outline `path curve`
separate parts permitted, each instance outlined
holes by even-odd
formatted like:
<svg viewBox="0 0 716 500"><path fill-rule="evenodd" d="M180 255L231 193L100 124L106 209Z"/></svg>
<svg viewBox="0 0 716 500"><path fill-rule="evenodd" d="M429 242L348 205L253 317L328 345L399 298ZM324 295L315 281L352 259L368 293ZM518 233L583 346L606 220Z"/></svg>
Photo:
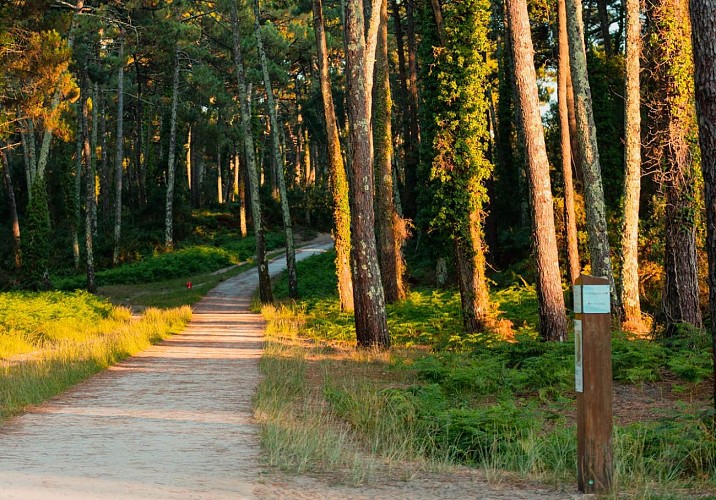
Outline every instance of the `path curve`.
<svg viewBox="0 0 716 500"><path fill-rule="evenodd" d="M480 498L502 500L575 498L575 493L548 489L522 481L488 482L480 471L460 467L443 474L416 473L409 481L388 481L357 488L326 483L317 477L285 475L274 471L266 474L260 467L259 429L253 418L252 399L260 380L258 362L261 355L264 319L249 310L259 280L253 269L219 284L193 308L195 313L185 331L77 385L44 404L9 420L0 429L0 500L11 499L234 499L405 499L416 500ZM297 250L297 261L333 247L329 237L324 236ZM272 276L285 269L285 258L276 258L269 264Z"/></svg>
<svg viewBox="0 0 716 500"><path fill-rule="evenodd" d="M44 404L6 422L0 430L0 499L117 498L246 498L254 496L254 486L260 481L258 428L253 419L251 400L259 381L258 361L261 354L264 323L262 316L250 312L251 300L259 282L256 271L250 270L220 284L195 305L192 320L183 332L75 386ZM333 247L330 238L324 235L297 250L297 261ZM270 274L276 275L285 269L285 257L270 262Z"/></svg>

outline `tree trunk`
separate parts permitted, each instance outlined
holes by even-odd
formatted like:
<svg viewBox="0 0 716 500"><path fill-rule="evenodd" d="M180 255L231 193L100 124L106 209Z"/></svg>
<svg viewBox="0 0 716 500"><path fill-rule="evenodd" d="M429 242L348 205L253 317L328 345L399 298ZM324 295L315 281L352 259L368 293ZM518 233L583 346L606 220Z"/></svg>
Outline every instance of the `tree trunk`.
<svg viewBox="0 0 716 500"><path fill-rule="evenodd" d="M404 263L401 248L405 238L403 221L399 218L396 212L393 193L392 138L391 120L392 108L389 72L388 45L388 23L387 0L383 0L381 9L375 72L373 133L375 150L376 205L376 232L378 243L378 254L385 299L388 304L405 299L405 292L403 279Z"/></svg>
<svg viewBox="0 0 716 500"><path fill-rule="evenodd" d="M176 164L175 166L176 150L177 122L178 94L179 94L180 72L179 48L177 43L174 53L175 58L172 85L172 94L171 109L170 128L167 173L167 186L165 208L165 246L169 249L173 249L173 201L174 195Z"/></svg>
<svg viewBox="0 0 716 500"><path fill-rule="evenodd" d="M70 226L71 232L74 263L74 267L75 271L79 271L81 258L80 252L79 231L81 216L81 178L83 166L83 127L85 126L82 115L81 104L77 113L77 128L75 140L76 142L76 159L73 180L72 200L73 214Z"/></svg>
<svg viewBox="0 0 716 500"><path fill-rule="evenodd" d="M240 155L237 151L235 154L235 194L239 204L240 228L240 233L242 237L246 237L248 233L247 226L247 209L246 192L245 185L246 187L245 170L241 169ZM242 171L245 174L241 175Z"/></svg>
<svg viewBox="0 0 716 500"><path fill-rule="evenodd" d="M92 150L90 142L89 123L88 89L89 85L86 66L82 70L80 88L81 110L82 156L82 162L84 169L86 185L85 214L85 258L87 282L87 291L91 293L96 293L95 272L93 245L93 230L95 225L94 221L95 189L95 177L92 159Z"/></svg>
<svg viewBox="0 0 716 500"><path fill-rule="evenodd" d="M140 60L139 56L135 53L135 66L137 90L137 95L135 112L136 122L135 129L136 139L135 148L136 168L135 175L137 179L137 200L140 207L146 206L146 159L143 153L143 136L142 131L144 114L143 105L143 95L142 84L143 76L141 70Z"/></svg>
<svg viewBox="0 0 716 500"><path fill-rule="evenodd" d="M611 290L613 310L618 314L618 303L610 258L610 248L608 237L604 198L595 126L592 108L591 92L588 80L581 7L581 0L566 0L568 38L575 105L575 115L577 127L577 140L584 181L586 217L592 275L606 277L609 281Z"/></svg>
<svg viewBox="0 0 716 500"><path fill-rule="evenodd" d="M407 217L415 219L417 212L417 204L415 188L417 184L417 172L419 160L420 142L420 137L418 109L418 77L417 44L415 32L415 25L414 14L415 0L409 0L405 1L406 9L406 24L408 55L408 108L410 131L410 140L406 148L405 171L406 172L404 209Z"/></svg>
<svg viewBox="0 0 716 500"><path fill-rule="evenodd" d="M217 151L217 201L219 205L223 204L225 199L224 194L224 188L222 176L222 163L221 146L217 146Z"/></svg>
<svg viewBox="0 0 716 500"><path fill-rule="evenodd" d="M401 119L402 130L403 162L403 175L407 174L407 170L410 168L416 169L416 165L410 166L407 164L410 154L409 150L414 146L411 139L410 114L408 108L408 96L407 77L404 42L404 37L399 5L397 0L391 0L391 5L397 50L398 62L398 72L397 101ZM402 199L405 200L409 191L415 187L408 187L405 177L401 177L403 191L403 195Z"/></svg>
<svg viewBox="0 0 716 500"><path fill-rule="evenodd" d="M577 229L574 196L574 188L572 174L572 152L570 138L569 116L568 105L568 87L571 83L569 77L570 68L567 30L566 21L566 7L565 0L558 0L559 47L558 88L558 109L562 155L562 171L564 183L564 202L567 248L567 255L569 282L573 284L579 276L581 268L579 258Z"/></svg>
<svg viewBox="0 0 716 500"><path fill-rule="evenodd" d="M641 317L638 268L638 241L641 168L641 122L640 99L640 67L641 41L640 0L625 0L627 21L626 48L625 118L625 171L623 205L623 224L621 238L621 300L623 315L623 329L640 333L643 329Z"/></svg>
<svg viewBox="0 0 716 500"><path fill-rule="evenodd" d="M264 232L262 225L259 186L259 174L256 167L254 144L252 133L250 105L250 92L247 91L242 60L240 27L236 2L231 2L231 22L232 26L234 62L238 87L241 110L241 120L246 158L246 164L249 182L253 223L256 240L256 257L258 266L259 282L259 294L261 302L267 303L272 301L272 293L265 247Z"/></svg>
<svg viewBox="0 0 716 500"><path fill-rule="evenodd" d="M101 149L100 184L100 191L102 199L102 212L104 221L108 221L111 208L110 199L111 201L111 185L108 156L107 132L106 113L106 99L102 90L100 90L101 113L100 122L100 145Z"/></svg>
<svg viewBox="0 0 716 500"><path fill-rule="evenodd" d="M351 243L350 227L349 188L342 154L329 74L329 66L321 0L313 0L314 29L316 40L321 91L323 103L324 116L326 124L327 148L333 207L334 229L333 233L336 256L335 262L339 296L342 310L348 312L353 311L353 288L350 265ZM299 145L301 135L299 132ZM301 154L297 151L297 157Z"/></svg>
<svg viewBox="0 0 716 500"><path fill-rule="evenodd" d="M20 228L14 191L10 167L5 149L0 147L0 154L2 162L0 168L3 168L7 197L10 210L11 221L14 244L14 265L17 271L20 269L22 263L21 254L21 239Z"/></svg>
<svg viewBox="0 0 716 500"><path fill-rule="evenodd" d="M690 0L695 73L694 71L696 104L698 116L702 169L705 187L705 202L707 222L706 231L706 248L708 256L709 296L709 304L714 362L714 402L716 406L716 4L710 0Z"/></svg>
<svg viewBox="0 0 716 500"><path fill-rule="evenodd" d="M47 126L44 131L39 156L36 167L36 178L40 178L44 179L45 171L48 161L52 136L54 130L52 126ZM72 19L67 39L67 45L70 50L73 48L74 42L76 22L80 13L84 8L85 0L77 0L74 10ZM50 107L50 113L54 114L57 110L59 106L61 97L61 90L59 84L53 94Z"/></svg>
<svg viewBox="0 0 716 500"><path fill-rule="evenodd" d="M90 143L92 155L94 178L95 184L97 180L97 175L96 171L101 157L98 147L99 119L99 84L95 81L92 86L92 101L91 134ZM98 202L98 193L95 186L93 189L94 200L92 204L92 211L93 209L92 220L93 225L92 230L93 237L97 235L97 224L98 216L97 212Z"/></svg>
<svg viewBox="0 0 716 500"><path fill-rule="evenodd" d="M610 22L608 10L607 0L597 0L597 4L600 24L605 51L606 56L609 58L613 56L613 51L611 37L609 28L611 23Z"/></svg>
<svg viewBox="0 0 716 500"><path fill-rule="evenodd" d="M694 148L690 139L696 123L695 110L693 105L694 89L690 77L693 73L688 0L653 0L647 4L650 23L650 54L654 68L651 75L651 84L654 90L650 104L653 137L649 141L656 146L651 150L655 161L662 166L662 184L666 200L665 213L665 248L664 252L665 284L662 301L666 322L666 336L678 334L678 324L686 323L699 327L703 326L699 305L699 291L697 269L696 238L696 221L698 217L698 195L695 184L696 166L694 160Z"/></svg>
<svg viewBox="0 0 716 500"><path fill-rule="evenodd" d="M529 188L533 222L533 237L536 257L537 281L541 339L549 341L565 341L567 330L564 301L559 267L548 160L546 150L543 127L540 115L534 57L526 0L507 0L507 10L515 72L515 76L528 168Z"/></svg>
<svg viewBox="0 0 716 500"><path fill-rule="evenodd" d="M290 298L298 298L298 289L294 239L292 229L292 224L285 177L285 169L281 157L280 141L275 99L273 93L268 68L268 64L262 40L260 24L260 14L258 0L253 0L254 24L255 33L264 83L266 91L271 133L273 167L278 183L282 216L286 242L286 256L288 276L288 289Z"/></svg>
<svg viewBox="0 0 716 500"><path fill-rule="evenodd" d="M189 125L187 134L187 138L185 146L186 154L186 160L185 158L187 180L188 186L190 193L190 199L193 199L192 190L193 181L192 164L192 148L193 144L192 137L192 128L190 123Z"/></svg>
<svg viewBox="0 0 716 500"><path fill-rule="evenodd" d="M124 33L122 32L119 39L119 65L117 77L117 96L118 100L117 109L116 155L115 164L115 199L114 212L113 265L119 264L121 236L122 202L123 158L123 144L124 140L123 131L124 95L123 89L124 83Z"/></svg>
<svg viewBox="0 0 716 500"><path fill-rule="evenodd" d="M377 347L386 348L390 346L390 340L374 230L375 222L374 206L373 145L371 126L371 101L378 27L380 14L381 0L373 1L368 31L366 37L362 0L347 0L345 4L345 25L347 96L347 108L350 125L351 160L350 164L352 181L349 187L352 232L352 264L354 295L354 313L358 345L362 347Z"/></svg>

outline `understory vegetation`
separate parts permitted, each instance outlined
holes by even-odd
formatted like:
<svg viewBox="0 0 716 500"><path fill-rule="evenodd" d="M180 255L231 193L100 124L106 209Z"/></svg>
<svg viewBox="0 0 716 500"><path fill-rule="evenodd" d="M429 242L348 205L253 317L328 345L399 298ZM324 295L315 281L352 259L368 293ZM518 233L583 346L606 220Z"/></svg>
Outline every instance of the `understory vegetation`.
<svg viewBox="0 0 716 500"><path fill-rule="evenodd" d="M20 412L28 406L41 402L59 393L68 387L169 336L182 330L191 317L190 307L161 310L152 308L145 310L141 316L133 318L128 309L113 305L105 299L81 291L71 292L7 292L0 294L0 420Z"/></svg>
<svg viewBox="0 0 716 500"><path fill-rule="evenodd" d="M482 469L489 478L499 479L512 472L544 482L576 482L576 439L573 340L558 344L537 340L534 287L524 285L508 287L491 294L498 307L498 333L487 335L461 335L458 291L415 287L403 303L387 306L394 348L389 352L355 350L352 315L340 312L335 290L333 254L327 253L299 264L307 292L302 300L277 306L265 305L261 311L268 320L269 342L261 365L265 376L255 403L271 465L297 472L340 471L345 482L360 483L370 478L375 471L405 473L404 461L417 462L429 469L442 464L464 464ZM664 341L633 338L619 331L613 334L615 492L652 496L716 492L716 440L709 400L712 364L708 338L696 329L683 328L677 337ZM286 297L286 278L276 284L276 296Z"/></svg>

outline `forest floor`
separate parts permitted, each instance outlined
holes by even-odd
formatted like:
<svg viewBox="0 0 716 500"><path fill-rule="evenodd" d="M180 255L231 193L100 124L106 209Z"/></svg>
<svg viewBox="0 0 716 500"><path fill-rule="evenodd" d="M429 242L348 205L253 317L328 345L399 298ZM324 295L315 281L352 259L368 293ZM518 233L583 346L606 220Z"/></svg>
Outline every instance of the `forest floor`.
<svg viewBox="0 0 716 500"><path fill-rule="evenodd" d="M571 498L574 493L549 489L517 479L490 481L480 471L452 467L433 473L410 473L410 464L406 464L404 480L355 487L333 484L331 478L286 475L263 467L259 438L260 430L253 417L252 398L260 378L259 365L265 320L249 310L257 283L257 273L249 271L223 282L195 306L193 318L185 331L97 375L53 399L5 422L0 431L0 497L5 498L396 498ZM331 247L330 239L322 236L300 250L296 258L302 259ZM284 259L276 258L270 265L272 275L285 269Z"/></svg>

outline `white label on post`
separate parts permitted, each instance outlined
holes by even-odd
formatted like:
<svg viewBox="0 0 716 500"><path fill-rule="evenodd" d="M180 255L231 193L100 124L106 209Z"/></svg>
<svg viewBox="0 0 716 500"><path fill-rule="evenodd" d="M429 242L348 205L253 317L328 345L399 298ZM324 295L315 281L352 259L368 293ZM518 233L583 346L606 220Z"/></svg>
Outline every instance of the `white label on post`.
<svg viewBox="0 0 716 500"><path fill-rule="evenodd" d="M610 314L610 285L584 285L582 292L582 301L583 313L588 314Z"/></svg>
<svg viewBox="0 0 716 500"><path fill-rule="evenodd" d="M582 314L582 285L576 285L573 287L574 303L574 314Z"/></svg>
<svg viewBox="0 0 716 500"><path fill-rule="evenodd" d="M582 320L574 320L575 357L575 390L579 393L583 393L583 345L582 324Z"/></svg>

